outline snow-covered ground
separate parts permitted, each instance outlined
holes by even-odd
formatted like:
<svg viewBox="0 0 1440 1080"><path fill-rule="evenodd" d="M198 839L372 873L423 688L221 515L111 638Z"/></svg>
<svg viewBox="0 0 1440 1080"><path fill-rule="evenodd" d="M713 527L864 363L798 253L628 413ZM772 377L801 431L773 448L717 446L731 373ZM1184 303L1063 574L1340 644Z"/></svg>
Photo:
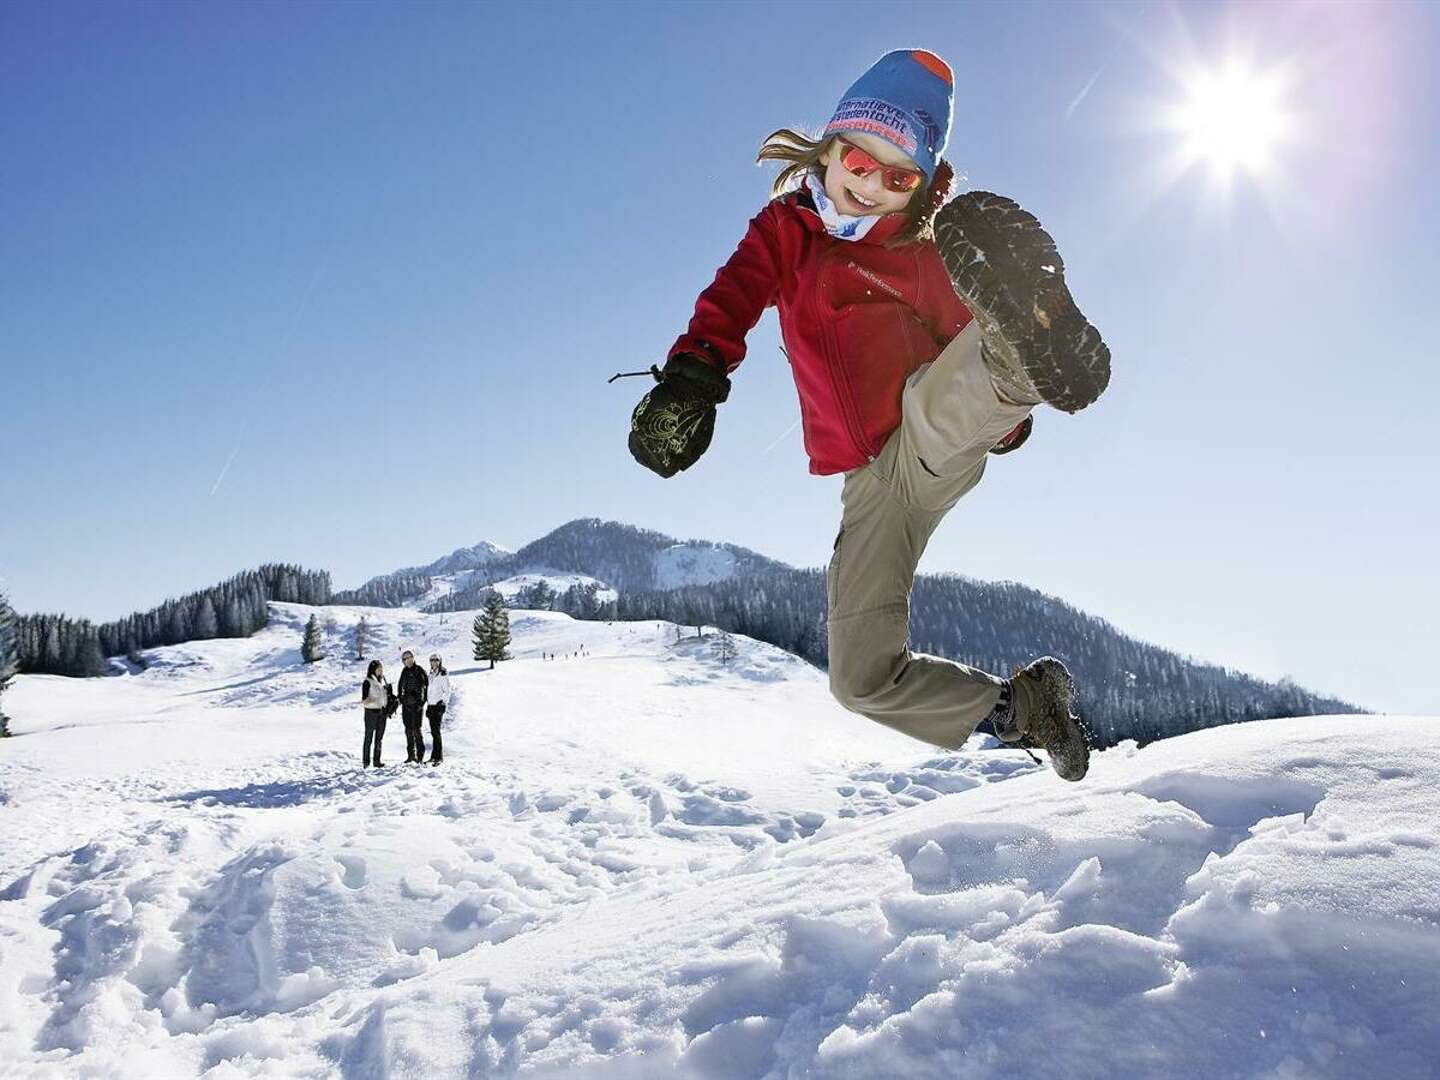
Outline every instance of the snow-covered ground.
<svg viewBox="0 0 1440 1080"><path fill-rule="evenodd" d="M513 613L514 659L491 669L467 658L470 615L375 609L318 609L334 622L332 658L303 666L299 630L312 608L274 604L272 626L254 638L157 649L148 672L100 681L23 676L4 698L19 736L0 745L0 1076L238 1076L925 1077L1434 1077L1440 1054L1440 723L1420 718L1339 717L1267 722L1098 754L1087 781L1068 786L1013 751L936 753L838 709L816 670L745 638L733 663L721 663L713 639L678 641L670 624L583 623L553 613ZM360 770L359 665L343 646L362 611L392 678L400 646L446 655L457 691L442 767L404 765L400 718L390 721L384 770Z"/></svg>

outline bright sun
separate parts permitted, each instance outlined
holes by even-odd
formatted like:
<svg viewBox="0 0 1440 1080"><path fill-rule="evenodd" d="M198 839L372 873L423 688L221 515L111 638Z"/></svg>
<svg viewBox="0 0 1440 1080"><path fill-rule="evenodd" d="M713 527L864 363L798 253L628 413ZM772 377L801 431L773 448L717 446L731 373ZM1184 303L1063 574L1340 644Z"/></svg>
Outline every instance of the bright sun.
<svg viewBox="0 0 1440 1080"><path fill-rule="evenodd" d="M1183 80L1185 100L1168 111L1167 125L1182 138L1180 153L1186 165L1206 164L1215 178L1228 183L1240 172L1262 180L1274 169L1276 152L1291 133L1291 124L1284 105L1285 79L1277 72L1256 72L1234 61L1215 71L1192 71Z"/></svg>

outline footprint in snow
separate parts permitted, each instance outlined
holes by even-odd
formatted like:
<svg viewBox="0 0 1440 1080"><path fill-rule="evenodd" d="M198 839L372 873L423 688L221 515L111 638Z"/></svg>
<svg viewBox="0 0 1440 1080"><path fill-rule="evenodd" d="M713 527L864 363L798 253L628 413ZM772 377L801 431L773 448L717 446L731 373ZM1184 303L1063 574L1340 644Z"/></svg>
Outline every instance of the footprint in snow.
<svg viewBox="0 0 1440 1080"><path fill-rule="evenodd" d="M336 854L335 859L340 865L343 871L341 880L345 886L353 890L358 890L366 884L368 875L366 861L362 856L347 854Z"/></svg>

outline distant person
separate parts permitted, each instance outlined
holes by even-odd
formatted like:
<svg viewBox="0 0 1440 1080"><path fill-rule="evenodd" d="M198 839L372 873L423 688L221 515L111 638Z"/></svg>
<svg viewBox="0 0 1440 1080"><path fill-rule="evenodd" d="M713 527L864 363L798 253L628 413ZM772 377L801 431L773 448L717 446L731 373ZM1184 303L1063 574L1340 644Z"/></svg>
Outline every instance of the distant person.
<svg viewBox="0 0 1440 1080"><path fill-rule="evenodd" d="M407 742L407 762L424 763L424 750L422 723L422 713L427 697L428 679L425 671L415 664L413 652L407 649L402 654L403 668L398 681L398 692Z"/></svg>
<svg viewBox="0 0 1440 1080"><path fill-rule="evenodd" d="M372 766L372 742L373 744L373 767L383 767L381 748L387 720L394 710L394 694L390 684L384 681L383 666L379 660L374 660L369 663L366 676L361 688L361 701L364 712L364 735L362 753L363 768Z"/></svg>
<svg viewBox="0 0 1440 1080"><path fill-rule="evenodd" d="M429 659L430 667L427 686L427 705L425 714L429 722L432 740L431 764L436 767L443 759L441 725L451 693L451 687L447 671L439 655L434 653Z"/></svg>

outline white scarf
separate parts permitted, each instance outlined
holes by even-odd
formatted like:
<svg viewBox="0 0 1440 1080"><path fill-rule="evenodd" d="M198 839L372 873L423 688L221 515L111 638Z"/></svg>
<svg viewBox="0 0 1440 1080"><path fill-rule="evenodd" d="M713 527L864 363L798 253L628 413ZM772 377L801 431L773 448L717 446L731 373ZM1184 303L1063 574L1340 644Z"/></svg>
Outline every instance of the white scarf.
<svg viewBox="0 0 1440 1080"><path fill-rule="evenodd" d="M806 184L818 213L828 234L840 240L860 241L880 219L882 215L851 216L840 213L825 191L823 183L814 171L806 175Z"/></svg>

